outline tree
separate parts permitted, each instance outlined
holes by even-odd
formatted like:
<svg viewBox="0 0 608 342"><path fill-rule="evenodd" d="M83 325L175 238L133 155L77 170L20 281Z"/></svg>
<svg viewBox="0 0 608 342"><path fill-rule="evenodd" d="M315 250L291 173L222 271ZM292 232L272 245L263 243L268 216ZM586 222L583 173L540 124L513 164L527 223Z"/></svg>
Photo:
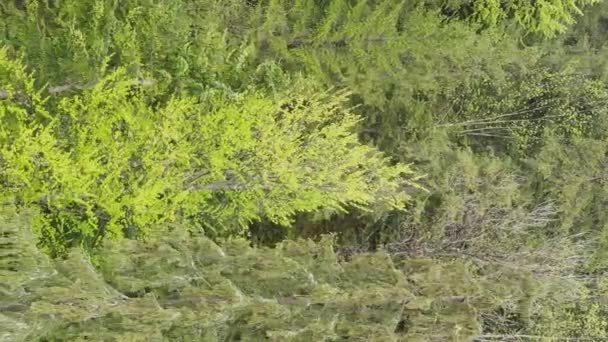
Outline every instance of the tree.
<svg viewBox="0 0 608 342"><path fill-rule="evenodd" d="M248 64L250 49L241 37L227 34L226 29L232 26L245 14L243 1L209 1L93 0L88 1L72 0L29 0L25 9L16 8L10 0L0 3L0 32L3 44L12 55L22 57L25 65L32 70L36 70L38 86L87 86L96 83L104 77L107 71L121 66L132 78L155 79L158 96L174 92L186 92L195 96L206 90L237 91L247 87L249 77L264 77L264 69L258 72Z"/></svg>
<svg viewBox="0 0 608 342"><path fill-rule="evenodd" d="M152 226L161 222L185 219L203 226L212 237L241 233L249 222L264 217L281 224L289 224L295 213L320 210L343 211L348 207L387 209L401 206L408 197L405 185L416 185L408 179L413 174L407 165L392 163L376 149L360 143L354 130L359 120L344 104L347 93L307 93L305 84L273 99L252 91L229 98L218 95L201 102L189 97L175 97L156 107L148 103L145 95L133 90L133 82L119 69L80 94L46 101L44 92L35 90L34 81L17 61L8 59L6 49L0 52L0 87L9 93L0 110L0 141L2 196L9 199L13 197L25 206L38 205L43 209L36 226L41 242L57 254L64 246L76 244L93 247L104 237L146 237L153 233Z"/></svg>
<svg viewBox="0 0 608 342"><path fill-rule="evenodd" d="M246 23L246 32L251 32L256 63L269 60L279 61L283 69L290 73L303 73L325 86L347 87L352 93L351 100L365 119L361 131L361 136L397 158L401 158L400 146L406 146L412 140L421 139L438 121L450 115L466 89L491 83L500 86L511 70L525 70L538 59L535 49L520 50L517 43L502 31L491 29L478 34L475 28L463 21L447 21L435 10L427 10L401 2L379 1L343 1L321 2L311 0L294 3L277 1L259 3Z"/></svg>
<svg viewBox="0 0 608 342"><path fill-rule="evenodd" d="M309 240L285 240L275 248L252 248L247 240L233 239L218 244L176 225L166 227L171 233L149 242L129 240L107 241L90 258L78 249L70 250L67 257L52 260L37 248L30 229L31 210L16 214L14 208L3 206L0 212L0 243L7 248L0 259L0 336L5 341L34 340L91 340L124 339L137 341L150 340L236 340L305 341L327 339L341 339L375 341L479 341L531 336L540 338L601 337L608 329L598 318L602 311L594 297L601 293L577 280L538 275L501 265L475 262L462 257L452 258L397 256L381 252L352 255L346 260L333 250L333 238L326 236L316 243Z"/></svg>
<svg viewBox="0 0 608 342"><path fill-rule="evenodd" d="M444 13L451 17L468 20L486 27L503 27L513 23L522 28L525 32L538 33L546 37L553 37L566 31L568 27L574 23L576 16L581 16L584 7L600 2L602 0L552 0L536 1L518 0L514 1L496 0L471 0L463 1L442 0L438 1L427 1L441 8Z"/></svg>

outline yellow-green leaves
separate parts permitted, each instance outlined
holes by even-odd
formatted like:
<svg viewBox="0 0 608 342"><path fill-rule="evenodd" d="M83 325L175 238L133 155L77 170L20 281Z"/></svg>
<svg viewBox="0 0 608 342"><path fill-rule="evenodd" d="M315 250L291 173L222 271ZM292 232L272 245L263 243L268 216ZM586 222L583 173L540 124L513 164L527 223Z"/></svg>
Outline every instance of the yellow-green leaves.
<svg viewBox="0 0 608 342"><path fill-rule="evenodd" d="M37 204L43 208L37 231L44 236L50 250L57 253L67 245L79 244L91 248L105 237L147 237L158 224L169 221L188 220L205 227L209 235L224 236L241 232L250 221L266 218L287 226L296 213L320 210L343 211L350 206L362 208L380 205L386 208L400 207L407 198L404 187L411 172L406 165L392 165L376 148L359 143L355 130L359 118L345 106L349 94L338 92L315 94L302 86L270 98L254 91L229 99L211 96L206 104L184 96L171 98L164 104L153 107L124 70L118 69L88 90L45 105L35 96L31 100L42 113L48 110L50 120L22 117L12 120L15 129L4 132L0 152L6 165L1 174L5 179L4 192L12 194L27 205ZM3 100L7 107L16 110L32 110L14 97ZM18 68L18 64L4 57L0 61L5 68ZM21 95L37 94L31 87L23 89ZM0 84L11 84L5 75ZM25 83L32 84L31 79L23 76ZM11 121L5 114L3 123Z"/></svg>

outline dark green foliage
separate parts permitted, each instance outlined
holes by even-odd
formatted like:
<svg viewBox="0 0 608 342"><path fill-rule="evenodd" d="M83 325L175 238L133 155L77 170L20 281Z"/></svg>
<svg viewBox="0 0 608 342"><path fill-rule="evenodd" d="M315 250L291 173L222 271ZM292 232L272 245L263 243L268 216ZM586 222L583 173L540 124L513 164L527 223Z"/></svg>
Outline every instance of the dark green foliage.
<svg viewBox="0 0 608 342"><path fill-rule="evenodd" d="M461 1L447 0L423 1L441 8L443 14L451 18L456 18L480 24L486 27L503 27L515 24L527 33L536 33L553 38L557 33L562 33L581 15L584 8L602 0L556 0L538 1L516 0L467 0Z"/></svg>
<svg viewBox="0 0 608 342"><path fill-rule="evenodd" d="M0 340L116 340L437 341L602 340L607 336L606 285L608 230L606 174L607 154L606 2L587 0L501 1L259 0L60 0L2 1L0 15L0 201L16 205L22 216L3 208L0 245Z"/></svg>
<svg viewBox="0 0 608 342"><path fill-rule="evenodd" d="M95 273L86 257L74 250L67 259L53 263L41 254L34 254L35 267L55 268L58 272L36 276L31 267L20 266L13 272L25 278L12 277L8 283L11 287L1 303L5 307L22 308L16 311L3 311L4 322L12 321L14 325L3 337L8 340L29 339L82 339L88 337L97 340L112 338L138 340L151 338L225 340L269 338L273 340L306 340L330 337L384 340L396 338L394 328L413 294L405 288L405 278L385 256L368 256L347 264L339 262L328 239L318 245L306 241L284 243L276 249L252 249L242 240L227 242L222 249L206 238L182 236L177 229L177 236L146 245L131 240L108 246L95 256L100 262L100 274ZM17 250L32 248L32 241L11 239ZM21 223L14 230L16 237L28 230ZM10 218L2 222L3 232L14 222ZM27 292L20 296L14 296L26 288Z"/></svg>
<svg viewBox="0 0 608 342"><path fill-rule="evenodd" d="M452 140L471 147L477 152L488 153L506 154L516 158L534 158L539 149L549 136L553 136L561 143L567 144L577 139L584 138L601 139L605 133L605 104L608 99L608 92L603 82L589 78L569 68L555 72L544 66L538 66L524 74L515 73L509 76L503 84L479 84L463 93L457 111L445 117L446 122L438 125L449 133Z"/></svg>
<svg viewBox="0 0 608 342"><path fill-rule="evenodd" d="M231 46L224 34L224 15L234 14L229 5L218 8L218 1L190 1L186 2L138 0L97 0L91 1L69 0L56 1L44 0L29 1L26 9L17 9L5 2L1 6L5 14L0 20L0 34L3 38L3 43L18 55L24 55L26 64L35 69L41 85L49 83L51 87L72 86L84 86L99 81L107 71L120 66L126 69L132 77L155 79L160 90L175 89L199 93L211 87L221 89L240 85L238 77L248 50L240 51L241 45Z"/></svg>
<svg viewBox="0 0 608 342"><path fill-rule="evenodd" d="M219 246L207 238L185 234L182 227L168 227L171 236L147 243L132 241L109 242L90 259L77 250L72 250L67 258L51 261L34 246L28 232L26 216L18 216L5 209L0 225L4 243L12 246L13 256L3 257L0 271L13 273L4 279L3 294L0 298L2 337L4 341L33 340L194 340L221 341L267 339L277 341L343 340L388 341L465 341L471 338L501 333L491 319L498 320L497 313L501 310L528 317L522 329L549 331L553 329L545 310L543 292L553 285L533 279L528 275L515 273L504 267L482 266L467 261L403 257L392 258L384 253L358 255L346 262L334 253L332 239L325 237L318 244L308 240L286 241L273 248L251 248L246 241L238 239L224 242ZM607 328L591 320L597 319L597 308L590 303L584 317L573 317L571 325L560 331L578 335L577 321L596 330L585 333L591 337ZM568 303L552 302L550 315L564 315L570 310ZM29 257L13 264L19 254Z"/></svg>
<svg viewBox="0 0 608 342"><path fill-rule="evenodd" d="M287 71L305 73L327 86L347 87L354 93L351 98L365 118L362 136L374 141L382 148L392 152L407 144L410 138L423 134L451 111L449 102L457 101L465 89L492 82L499 84L507 75L509 68L524 68L536 58L534 51L518 51L517 44L498 31L491 30L481 35L476 34L475 29L462 22L446 22L434 12L410 7L400 2L348 1L323 2L303 1L294 6L287 2L272 1L266 6L259 6L251 25L255 32L257 60L277 59Z"/></svg>

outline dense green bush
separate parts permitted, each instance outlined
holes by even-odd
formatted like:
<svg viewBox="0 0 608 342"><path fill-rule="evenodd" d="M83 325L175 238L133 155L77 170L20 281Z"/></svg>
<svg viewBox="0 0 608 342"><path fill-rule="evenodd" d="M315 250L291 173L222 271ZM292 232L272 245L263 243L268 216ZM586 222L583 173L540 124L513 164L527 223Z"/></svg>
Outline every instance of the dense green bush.
<svg viewBox="0 0 608 342"><path fill-rule="evenodd" d="M605 56L606 2L590 0L504 1L500 0L338 1L220 0L19 0L0 2L0 198L4 220L0 232L0 339L53 340L344 340L413 341L603 339L606 335L605 309L608 236L606 165L608 130ZM12 213L4 204L15 205L22 214L32 213L32 223Z"/></svg>
<svg viewBox="0 0 608 342"><path fill-rule="evenodd" d="M343 1L327 2L303 1L293 6L289 2L271 1L267 6L258 6L250 24L258 63L270 59L279 61L284 69L293 73L303 72L326 86L346 87L353 93L351 100L366 120L360 134L400 159L399 148L408 145L409 139L422 135L448 115L466 89L489 83L500 85L507 76L510 69L526 69L538 57L533 49L519 50L516 43L497 30L490 30L479 36L473 27L461 22L445 22L436 11L427 11L397 2Z"/></svg>
<svg viewBox="0 0 608 342"><path fill-rule="evenodd" d="M219 245L204 237L187 234L185 229L175 226L167 227L172 233L151 243L126 240L116 242L106 241L101 249L90 258L77 249L71 250L67 258L51 260L35 246L30 232L28 214L15 215L13 209L3 208L0 217L0 243L5 246L0 263L0 336L7 341L30 340L204 340L208 341L235 340L307 341L314 340L417 341L465 341L499 336L503 338L529 333L550 333L556 337L584 336L597 337L606 332L607 327L598 320L599 308L593 301L577 295L578 305L568 302L578 292L590 293L582 284L570 279L567 288L550 277L535 278L520 270L459 260L445 260L422 257L391 257L383 252L353 256L348 262L334 253L332 238L325 237L318 244L308 240L286 241L274 248L251 248L247 241L239 239L226 241ZM567 325L556 326L554 320L562 321L568 318ZM559 297L546 296L555 291L562 293Z"/></svg>
<svg viewBox="0 0 608 342"><path fill-rule="evenodd" d="M511 1L499 0L467 0L463 1L443 0L430 0L425 2L442 8L443 12L450 17L468 20L489 27L503 27L515 24L527 33L536 33L546 36L552 37L559 33L565 32L569 26L573 24L577 18L583 14L582 10L587 6L600 2L602 0L555 0L537 1L515 0Z"/></svg>
<svg viewBox="0 0 608 342"><path fill-rule="evenodd" d="M209 88L225 90L240 87L244 81L249 51L246 40L230 40L231 36L226 34L228 22L239 16L243 6L238 6L238 1L210 1L94 0L90 1L70 0L55 1L49 0L26 0L27 8L17 9L10 0L0 4L1 14L0 36L10 52L23 57L27 66L36 71L38 85L49 84L53 87L90 85L102 79L107 71L119 67L126 69L132 78L151 78L155 80L161 95L168 91L186 91L197 94Z"/></svg>
<svg viewBox="0 0 608 342"><path fill-rule="evenodd" d="M241 233L250 221L264 218L287 226L296 212L341 211L350 206L386 210L400 206L408 197L405 187L412 172L406 165L393 165L377 150L359 142L354 129L359 119L343 106L345 93L316 94L306 90L304 84L273 99L252 91L228 98L217 96L201 102L189 97L172 97L165 105L151 106L145 96L133 91L133 84L122 71L114 72L79 95L62 97L59 101L45 102L42 94L34 89L33 80L17 62L8 59L3 49L0 53L0 86L9 93L0 110L0 143L2 196L6 199L14 198L24 206L39 205L43 210L35 226L44 243L53 253L60 253L63 247L80 243L90 249L105 236L140 238L149 237L151 224L184 219L202 226L210 236L224 236Z"/></svg>

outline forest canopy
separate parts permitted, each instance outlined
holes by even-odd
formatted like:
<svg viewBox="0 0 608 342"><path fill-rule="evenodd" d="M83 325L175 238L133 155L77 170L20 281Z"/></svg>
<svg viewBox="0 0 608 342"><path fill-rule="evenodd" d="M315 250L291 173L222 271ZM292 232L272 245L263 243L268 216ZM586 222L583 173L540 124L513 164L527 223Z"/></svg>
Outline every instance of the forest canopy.
<svg viewBox="0 0 608 342"><path fill-rule="evenodd" d="M401 1L377 0L13 0L0 2L0 341L261 341L520 341L601 340L608 337L608 214L608 70L607 65L608 3L598 0L423 0Z"/></svg>

